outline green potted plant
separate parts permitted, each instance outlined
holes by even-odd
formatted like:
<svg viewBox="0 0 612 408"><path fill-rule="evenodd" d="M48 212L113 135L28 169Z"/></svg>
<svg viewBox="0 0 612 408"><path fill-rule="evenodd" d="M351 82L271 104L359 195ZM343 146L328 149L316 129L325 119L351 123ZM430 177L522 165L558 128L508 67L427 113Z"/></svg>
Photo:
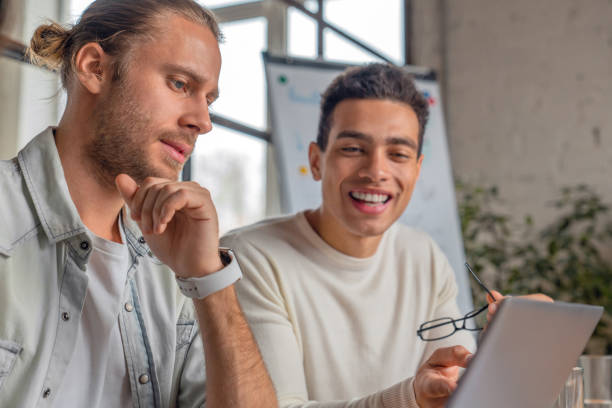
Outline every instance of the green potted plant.
<svg viewBox="0 0 612 408"><path fill-rule="evenodd" d="M484 188L458 181L457 186L459 210L467 260L487 284L505 293L515 294L541 292L557 300L603 306L606 310L585 350L588 354L612 354L612 258L607 256L612 244L612 224L608 207L593 189L585 185L563 188L559 197L551 204L556 216L553 221L541 228L536 228L532 217L526 216L519 220L507 213L496 186Z"/></svg>

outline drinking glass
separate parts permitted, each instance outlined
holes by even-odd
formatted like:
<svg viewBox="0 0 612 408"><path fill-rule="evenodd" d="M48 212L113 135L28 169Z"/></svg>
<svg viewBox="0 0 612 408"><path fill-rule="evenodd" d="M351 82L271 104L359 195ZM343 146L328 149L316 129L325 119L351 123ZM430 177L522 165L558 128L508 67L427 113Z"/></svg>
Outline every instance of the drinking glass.
<svg viewBox="0 0 612 408"><path fill-rule="evenodd" d="M612 408L612 355L582 355L579 360L579 364L584 370L584 384L585 408Z"/></svg>
<svg viewBox="0 0 612 408"><path fill-rule="evenodd" d="M582 367L574 367L562 388L552 408L584 408L584 392L583 369Z"/></svg>

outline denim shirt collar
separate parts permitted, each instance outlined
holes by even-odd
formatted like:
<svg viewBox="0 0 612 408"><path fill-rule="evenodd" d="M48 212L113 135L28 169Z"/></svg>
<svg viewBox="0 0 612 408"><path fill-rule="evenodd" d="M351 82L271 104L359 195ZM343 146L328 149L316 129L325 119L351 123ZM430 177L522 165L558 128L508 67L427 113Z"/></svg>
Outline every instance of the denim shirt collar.
<svg viewBox="0 0 612 408"><path fill-rule="evenodd" d="M55 244L63 240L71 238L87 231L70 196L54 137L53 128L49 127L33 139L18 155L18 160L29 192L31 196L42 227L49 241Z"/></svg>
<svg viewBox="0 0 612 408"><path fill-rule="evenodd" d="M55 244L61 241L70 239L89 232L82 221L76 207L71 198L60 159L55 142L53 127L49 127L34 138L18 155L18 160L29 192L31 196L42 227L49 241ZM124 207L121 214L126 239L129 249L139 256L148 256L158 263L143 238L139 228L129 215L128 208Z"/></svg>

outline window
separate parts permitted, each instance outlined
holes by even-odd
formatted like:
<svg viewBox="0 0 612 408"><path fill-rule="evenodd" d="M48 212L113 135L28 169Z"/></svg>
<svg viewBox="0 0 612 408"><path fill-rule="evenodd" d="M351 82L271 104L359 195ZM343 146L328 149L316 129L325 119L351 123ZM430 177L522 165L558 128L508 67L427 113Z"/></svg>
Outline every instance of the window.
<svg viewBox="0 0 612 408"><path fill-rule="evenodd" d="M310 58L317 58L317 27L316 20L308 16L301 11L289 6L287 15L288 21L287 25L288 43L288 54L292 56ZM305 8L314 13L318 12L318 3L314 0L307 0L303 3Z"/></svg>
<svg viewBox="0 0 612 408"><path fill-rule="evenodd" d="M403 51L404 30L403 19L403 0L387 0L374 3L369 0L326 0L323 4L323 16L325 21L398 63L404 60ZM313 58L317 57L317 32L316 21L295 8L289 8L288 15L288 53L293 56ZM366 51L329 29L324 29L324 57L329 60L359 64L372 61L381 61L377 57ZM306 8L313 12L317 12L317 5L315 1L307 0L304 4Z"/></svg>
<svg viewBox="0 0 612 408"><path fill-rule="evenodd" d="M265 216L265 206L266 142L216 125L213 130L208 134L199 137L192 159L192 178L210 191L218 213L220 233L222 234L232 229L259 221Z"/></svg>
<svg viewBox="0 0 612 408"><path fill-rule="evenodd" d="M74 24L80 16L85 10L93 1L91 0L71 0L70 4L70 8L69 21Z"/></svg>
<svg viewBox="0 0 612 408"><path fill-rule="evenodd" d="M266 188L266 152L267 142L235 132L215 124L211 132L200 137L193 154L192 179L210 190L218 212L221 234L231 229L258 221L265 216ZM221 44L222 64L219 88L221 97L212 105L211 113L216 113L259 129L266 129L266 106L264 70L261 52L266 49L267 39L267 24L265 18L255 18L220 25L225 37L225 42Z"/></svg>
<svg viewBox="0 0 612 408"><path fill-rule="evenodd" d="M399 0L390 0L375 2L368 0L329 0L324 3L324 17L326 21L397 62L403 61L403 41L404 37L403 22L403 2ZM329 30L325 30L324 49L324 54L327 59L359 63L370 61L380 61L379 59L358 47Z"/></svg>
<svg viewBox="0 0 612 408"><path fill-rule="evenodd" d="M267 24L265 18L261 17L242 21L220 24L225 40L220 46L222 57L222 66L219 85L220 97L212 106L212 111L259 129L266 129L266 113L265 80L263 62L261 53L267 48Z"/></svg>

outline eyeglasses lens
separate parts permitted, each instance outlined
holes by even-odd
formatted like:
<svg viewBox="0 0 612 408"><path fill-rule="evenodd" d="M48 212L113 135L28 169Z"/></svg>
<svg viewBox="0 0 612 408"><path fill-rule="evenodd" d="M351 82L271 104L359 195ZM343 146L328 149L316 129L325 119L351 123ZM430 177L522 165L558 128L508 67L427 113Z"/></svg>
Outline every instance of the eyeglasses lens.
<svg viewBox="0 0 612 408"><path fill-rule="evenodd" d="M434 340L450 336L455 332L455 327L451 318L442 318L434 321L424 323L421 327L422 332L421 333L423 340Z"/></svg>

